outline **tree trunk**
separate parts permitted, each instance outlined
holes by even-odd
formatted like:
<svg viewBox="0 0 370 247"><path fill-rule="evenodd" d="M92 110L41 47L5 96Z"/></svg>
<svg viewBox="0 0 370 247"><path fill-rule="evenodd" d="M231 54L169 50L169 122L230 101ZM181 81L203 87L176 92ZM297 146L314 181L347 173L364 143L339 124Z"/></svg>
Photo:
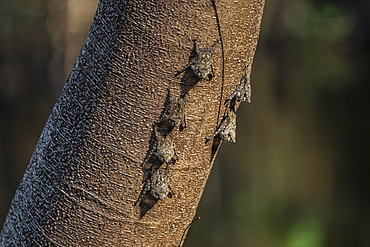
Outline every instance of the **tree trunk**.
<svg viewBox="0 0 370 247"><path fill-rule="evenodd" d="M220 143L217 139L205 141L219 126L225 111L224 101L234 90L244 73L245 66L252 64L259 33L264 0L244 0L196 1L144 0L129 1L117 0L102 0L99 5L90 32L68 80L47 122L22 180L14 198L0 237L1 246L158 246L177 246L183 242L182 237L194 216ZM185 101L185 112L186 128L172 128L167 133L173 140L176 154L172 162L162 165L150 160L160 137L156 132L172 97L182 97ZM194 54L192 39L196 39L199 47L210 47L218 40L222 39L215 47L213 58L214 77L210 80L198 79L189 68L175 78L176 71L188 64L190 54ZM160 201L146 192L142 198L143 180L151 176L146 162L151 162L158 168L168 171L173 197Z"/></svg>

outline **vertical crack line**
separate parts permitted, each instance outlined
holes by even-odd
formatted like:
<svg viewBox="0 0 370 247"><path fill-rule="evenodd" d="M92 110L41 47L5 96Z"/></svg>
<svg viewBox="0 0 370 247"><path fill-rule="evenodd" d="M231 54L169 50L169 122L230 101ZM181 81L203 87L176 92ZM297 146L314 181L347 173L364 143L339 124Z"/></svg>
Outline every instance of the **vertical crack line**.
<svg viewBox="0 0 370 247"><path fill-rule="evenodd" d="M221 87L220 101L218 111L217 120L217 124L215 125L218 125L220 114L223 96L224 83L225 73L225 65L224 52L224 48L222 36L220 23L215 0L211 0L215 13L216 19L216 23L218 28L219 36L221 47L222 65L221 78L222 82Z"/></svg>

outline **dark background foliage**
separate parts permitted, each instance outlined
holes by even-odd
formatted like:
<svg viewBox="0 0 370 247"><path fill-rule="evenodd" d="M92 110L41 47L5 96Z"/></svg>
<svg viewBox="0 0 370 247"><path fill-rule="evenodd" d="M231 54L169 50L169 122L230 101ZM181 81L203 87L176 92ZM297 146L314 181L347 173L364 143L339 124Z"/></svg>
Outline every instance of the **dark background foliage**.
<svg viewBox="0 0 370 247"><path fill-rule="evenodd" d="M260 38L252 72L252 104L243 104L239 110L237 144L223 143L197 213L202 219L194 223L184 246L261 246L265 247L370 246L370 181L369 143L370 133L369 67L370 23L370 2L363 0L349 1L275 0L266 3ZM0 6L0 226L5 219L9 205L52 107L67 78L84 40L97 5L97 0L3 0Z"/></svg>

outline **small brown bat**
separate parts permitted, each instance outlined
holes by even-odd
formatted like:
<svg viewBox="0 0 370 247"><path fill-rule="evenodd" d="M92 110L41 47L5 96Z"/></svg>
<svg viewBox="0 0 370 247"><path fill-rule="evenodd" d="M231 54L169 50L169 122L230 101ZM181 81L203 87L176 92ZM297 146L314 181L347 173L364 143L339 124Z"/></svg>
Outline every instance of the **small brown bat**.
<svg viewBox="0 0 370 247"><path fill-rule="evenodd" d="M190 68L199 79L205 79L210 81L214 75L213 73L212 58L215 48L216 44L220 41L216 41L214 45L211 47L198 47L198 46L195 39L194 41L193 39L194 45L193 51L194 55L192 55L188 64L180 70L178 71L177 72L175 76L179 75L187 69Z"/></svg>
<svg viewBox="0 0 370 247"><path fill-rule="evenodd" d="M167 108L164 116L164 120L168 122L172 127L177 127L181 129L186 127L185 112L185 106L186 102L184 98L179 97L179 98L171 96L170 99L170 103Z"/></svg>
<svg viewBox="0 0 370 247"><path fill-rule="evenodd" d="M225 140L231 142L236 142L236 113L228 108L228 110L225 115L219 127L218 128L211 136L207 137L207 140L213 139L216 135L220 136L222 140Z"/></svg>

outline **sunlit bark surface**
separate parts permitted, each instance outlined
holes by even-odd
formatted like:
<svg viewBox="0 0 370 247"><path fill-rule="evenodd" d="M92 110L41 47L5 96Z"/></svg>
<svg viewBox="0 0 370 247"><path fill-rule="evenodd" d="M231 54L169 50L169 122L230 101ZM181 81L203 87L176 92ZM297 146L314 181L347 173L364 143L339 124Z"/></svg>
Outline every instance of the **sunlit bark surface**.
<svg viewBox="0 0 370 247"><path fill-rule="evenodd" d="M224 101L233 91L244 73L244 68L252 63L257 43L263 8L263 0L232 1L228 0L216 1L218 20L212 1L176 1L140 0L134 1L102 0L85 43L68 80L47 122L13 201L0 237L1 246L154 246L179 246L184 231L193 218L213 163L219 144L205 139L217 129L225 110ZM174 142L177 161L168 165L173 196L149 205L133 205L140 195L144 175L142 166L153 144L154 133L153 129L168 104L169 95L177 97L182 96L186 98L186 129L174 128L170 134ZM200 47L210 47L221 37L223 42L217 45L213 57L214 76L211 81L195 79L189 70L175 77L176 71L187 64L195 38Z"/></svg>

